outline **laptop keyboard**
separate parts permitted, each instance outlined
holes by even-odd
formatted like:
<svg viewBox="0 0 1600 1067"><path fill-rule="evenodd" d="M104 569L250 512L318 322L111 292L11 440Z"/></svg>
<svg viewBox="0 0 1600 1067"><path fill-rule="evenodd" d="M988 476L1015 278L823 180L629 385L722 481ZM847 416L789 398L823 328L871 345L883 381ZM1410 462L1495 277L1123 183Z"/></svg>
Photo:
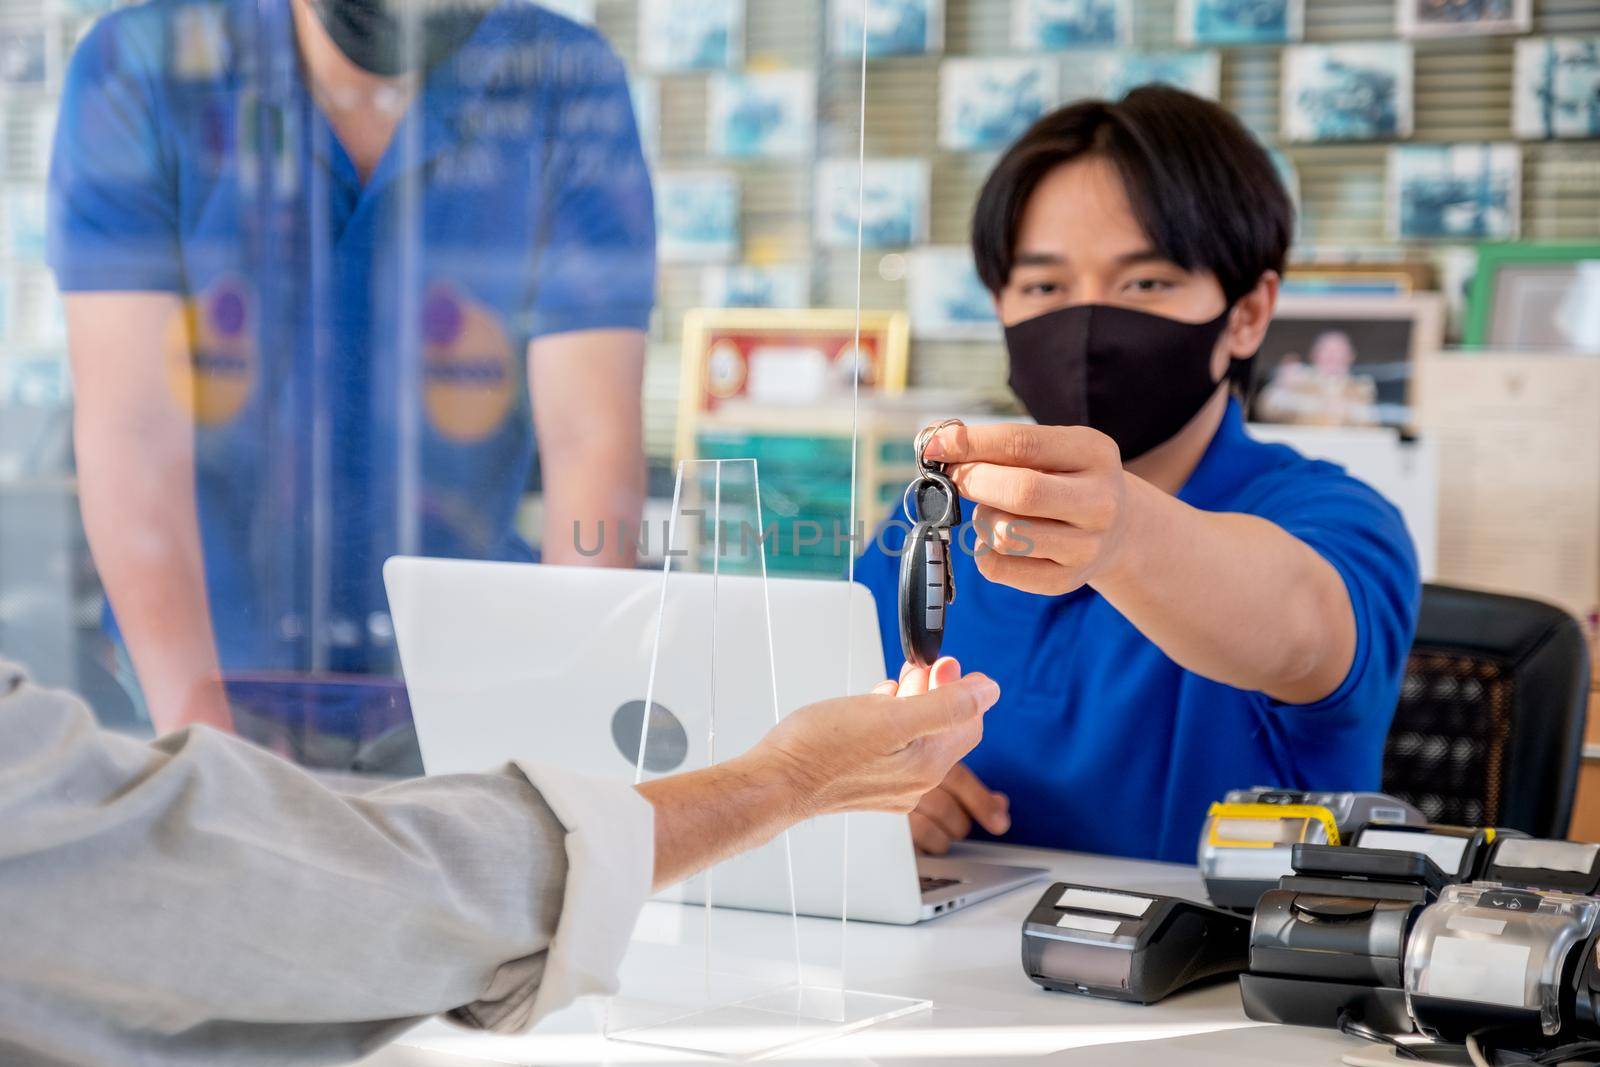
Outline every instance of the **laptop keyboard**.
<svg viewBox="0 0 1600 1067"><path fill-rule="evenodd" d="M920 891L925 894L940 889L959 884L960 879L938 877L923 875L920 878Z"/></svg>

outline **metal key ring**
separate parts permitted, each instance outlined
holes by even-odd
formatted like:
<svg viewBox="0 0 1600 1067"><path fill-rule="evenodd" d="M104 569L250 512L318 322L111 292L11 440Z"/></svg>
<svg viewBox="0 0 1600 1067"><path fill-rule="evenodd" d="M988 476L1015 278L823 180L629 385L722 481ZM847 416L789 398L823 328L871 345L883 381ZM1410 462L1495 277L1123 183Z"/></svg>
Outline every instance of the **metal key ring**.
<svg viewBox="0 0 1600 1067"><path fill-rule="evenodd" d="M951 418L930 426L925 426L919 431L914 439L914 450L918 467L926 471L932 469L932 464L924 458L924 451L929 441L941 430L950 426L960 426L965 424L959 419Z"/></svg>
<svg viewBox="0 0 1600 1067"><path fill-rule="evenodd" d="M906 486L902 501L903 511L907 519L913 526L926 522L934 526L944 526L955 516L957 491L949 478L940 472L932 470L924 470ZM945 491L945 509L937 521L919 518L912 513L911 502L913 492L925 483L937 485Z"/></svg>

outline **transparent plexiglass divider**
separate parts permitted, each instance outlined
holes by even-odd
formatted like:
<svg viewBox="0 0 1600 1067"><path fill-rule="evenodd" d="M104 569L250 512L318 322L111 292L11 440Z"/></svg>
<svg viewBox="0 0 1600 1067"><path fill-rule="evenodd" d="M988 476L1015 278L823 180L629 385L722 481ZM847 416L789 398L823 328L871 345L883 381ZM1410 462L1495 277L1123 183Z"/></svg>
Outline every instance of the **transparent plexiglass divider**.
<svg viewBox="0 0 1600 1067"><path fill-rule="evenodd" d="M643 702L632 729L636 781L698 769L745 752L796 706L841 694L836 665L848 662L851 633L872 632L871 605L841 582L767 577L767 536L756 460L722 459L680 462L665 530L658 606L648 648L631 650L647 661ZM845 816L810 821L755 850L718 865L646 905L622 970L620 993L605 1006L604 1030L614 1040L733 1060L758 1059L929 1007L923 1000L852 990L844 980L841 916L849 877ZM881 676L881 661L858 665L845 691L862 692ZM849 605L850 623L842 626L841 609Z"/></svg>

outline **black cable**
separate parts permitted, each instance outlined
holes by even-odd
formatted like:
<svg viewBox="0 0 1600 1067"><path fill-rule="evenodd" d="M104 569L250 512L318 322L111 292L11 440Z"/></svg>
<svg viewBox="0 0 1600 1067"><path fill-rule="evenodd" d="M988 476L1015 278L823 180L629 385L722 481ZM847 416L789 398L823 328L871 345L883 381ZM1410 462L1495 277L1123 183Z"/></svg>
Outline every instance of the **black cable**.
<svg viewBox="0 0 1600 1067"><path fill-rule="evenodd" d="M1529 1062L1546 1067L1575 1062L1593 1065L1600 1062L1600 1041L1584 1040L1571 1043L1542 1052Z"/></svg>
<svg viewBox="0 0 1600 1067"><path fill-rule="evenodd" d="M1481 1031L1468 1036L1467 1050L1476 1067L1493 1067L1500 1056L1514 1056L1507 1062L1532 1067L1558 1067L1562 1065L1576 1063L1593 1067L1600 1064L1600 1041L1588 1039L1530 1053L1516 1053L1495 1046L1488 1041L1494 1031Z"/></svg>
<svg viewBox="0 0 1600 1067"><path fill-rule="evenodd" d="M1423 1059L1418 1053L1407 1045L1353 1018L1348 1011L1341 1010L1337 1018L1336 1027L1341 1033L1374 1043L1387 1045L1395 1049L1398 1055L1412 1059Z"/></svg>

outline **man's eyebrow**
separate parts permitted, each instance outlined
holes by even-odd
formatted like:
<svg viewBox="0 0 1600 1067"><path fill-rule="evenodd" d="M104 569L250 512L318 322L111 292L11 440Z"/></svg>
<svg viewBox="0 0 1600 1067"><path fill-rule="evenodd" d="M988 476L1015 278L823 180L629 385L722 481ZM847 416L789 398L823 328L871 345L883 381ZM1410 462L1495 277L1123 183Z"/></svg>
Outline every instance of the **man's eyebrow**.
<svg viewBox="0 0 1600 1067"><path fill-rule="evenodd" d="M1170 258L1151 246L1120 254L1112 262L1119 267L1123 267L1147 263L1170 263ZM1014 266L1058 266L1068 262L1067 258L1061 254L1050 252L1025 250L1017 253L1014 259Z"/></svg>
<svg viewBox="0 0 1600 1067"><path fill-rule="evenodd" d="M1119 266L1127 266L1148 263L1170 263L1170 258L1152 247L1148 247L1116 256L1114 262Z"/></svg>

